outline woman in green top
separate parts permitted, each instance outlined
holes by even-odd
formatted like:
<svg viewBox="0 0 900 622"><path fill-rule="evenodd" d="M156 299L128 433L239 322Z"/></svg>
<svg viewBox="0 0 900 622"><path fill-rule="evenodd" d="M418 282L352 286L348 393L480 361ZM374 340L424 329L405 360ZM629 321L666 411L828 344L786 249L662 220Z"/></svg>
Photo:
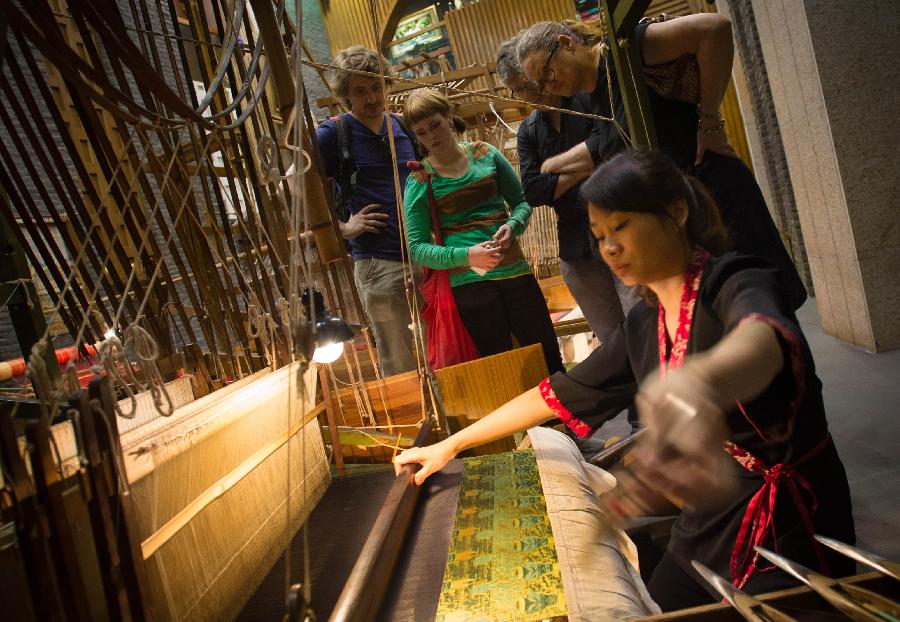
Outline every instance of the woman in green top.
<svg viewBox="0 0 900 622"><path fill-rule="evenodd" d="M404 118L429 156L423 161L424 171L409 176L404 195L404 208L412 261L429 268L450 270L450 281L460 316L482 357L512 349L512 334L521 345L541 343L548 369L552 373L563 369L558 345L544 297L515 238L523 232L532 213L514 168L493 145L476 157L469 143L458 143L455 134L466 129L462 120L451 115L450 102L434 89L419 89L410 94L404 107ZM426 176L430 176L445 246L433 244L431 211Z"/></svg>

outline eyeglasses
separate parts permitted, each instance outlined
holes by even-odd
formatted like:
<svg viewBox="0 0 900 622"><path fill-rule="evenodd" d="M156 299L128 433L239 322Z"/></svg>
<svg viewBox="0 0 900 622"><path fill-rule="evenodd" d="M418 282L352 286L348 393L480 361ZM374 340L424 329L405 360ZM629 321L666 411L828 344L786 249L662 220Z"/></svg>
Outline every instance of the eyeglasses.
<svg viewBox="0 0 900 622"><path fill-rule="evenodd" d="M552 46L546 61L543 66L539 75L538 88L537 94L541 97L544 93L546 88L546 82L550 81L555 78L555 70L551 69L549 66L555 54L559 48L560 44L559 40L556 40Z"/></svg>

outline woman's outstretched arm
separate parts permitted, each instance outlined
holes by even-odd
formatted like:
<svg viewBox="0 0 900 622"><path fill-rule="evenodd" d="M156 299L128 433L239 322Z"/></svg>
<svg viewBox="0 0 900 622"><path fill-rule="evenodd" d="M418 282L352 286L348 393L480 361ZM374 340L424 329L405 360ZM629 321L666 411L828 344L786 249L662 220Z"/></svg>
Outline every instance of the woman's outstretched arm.
<svg viewBox="0 0 900 622"><path fill-rule="evenodd" d="M487 443L530 428L554 418L555 414L544 401L540 394L539 389L535 387L513 399L483 418L444 440L431 446L409 449L403 452L394 459L396 468L409 463L417 463L423 466L415 475L415 483L420 486L429 475L439 470L461 451Z"/></svg>

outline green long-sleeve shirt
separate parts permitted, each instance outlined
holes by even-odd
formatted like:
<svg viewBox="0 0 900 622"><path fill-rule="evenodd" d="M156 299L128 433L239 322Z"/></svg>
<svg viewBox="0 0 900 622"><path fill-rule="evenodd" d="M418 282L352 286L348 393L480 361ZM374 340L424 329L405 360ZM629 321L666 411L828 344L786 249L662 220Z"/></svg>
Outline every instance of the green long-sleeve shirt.
<svg viewBox="0 0 900 622"><path fill-rule="evenodd" d="M532 210L526 199L519 179L510 163L496 148L490 145L488 153L476 159L468 143L463 143L469 162L468 170L460 177L452 178L443 177L435 173L426 159L423 163L432 176L432 186L438 206L440 225L444 235L444 246L434 244L432 238L432 220L426 184L411 174L407 181L404 196L404 208L412 262L435 269L450 269L468 266L468 247L490 240L503 223L510 225L516 238L523 233L531 216ZM482 277L470 269L451 273L450 280L452 286L485 280L509 278L531 273L527 261L521 260L495 267ZM475 219L495 216L501 213L507 216L495 224L456 233L452 229ZM507 212L506 204L510 205L511 213Z"/></svg>

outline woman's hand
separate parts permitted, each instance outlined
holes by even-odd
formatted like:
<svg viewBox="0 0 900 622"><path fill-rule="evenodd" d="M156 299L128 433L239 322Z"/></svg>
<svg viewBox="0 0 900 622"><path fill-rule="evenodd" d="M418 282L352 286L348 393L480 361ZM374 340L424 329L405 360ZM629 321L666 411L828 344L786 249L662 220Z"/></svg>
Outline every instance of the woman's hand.
<svg viewBox="0 0 900 622"><path fill-rule="evenodd" d="M394 458L395 471L398 475L402 466L406 464L417 463L422 467L414 476L415 485L421 485L428 476L444 467L450 460L454 458L457 452L453 450L447 441L442 441L436 444L424 447L416 447L405 450Z"/></svg>
<svg viewBox="0 0 900 622"><path fill-rule="evenodd" d="M700 366L689 361L680 369L672 372L664 379L654 378L644 383L636 399L641 421L648 431L639 442L629 466L629 477L623 478L623 497L636 499L635 506L654 506L649 500L656 493L678 504L682 503L696 508L709 507L725 496L733 484L728 456L721 446L729 435L725 422L723 399L708 381Z"/></svg>
<svg viewBox="0 0 900 622"><path fill-rule="evenodd" d="M508 224L503 224L493 236L493 241L500 250L504 250L508 248L513 238L513 232L512 227Z"/></svg>
<svg viewBox="0 0 900 622"><path fill-rule="evenodd" d="M722 155L733 157L737 157L736 153L729 143L724 127L711 131L704 129L701 121L701 126L698 130L697 135L697 151L695 160L695 164L700 164L706 151L710 151Z"/></svg>
<svg viewBox="0 0 900 622"><path fill-rule="evenodd" d="M469 266L486 270L490 270L496 267L502 259L502 253L497 249L496 244L492 241L487 241L473 246L468 249L468 262Z"/></svg>

